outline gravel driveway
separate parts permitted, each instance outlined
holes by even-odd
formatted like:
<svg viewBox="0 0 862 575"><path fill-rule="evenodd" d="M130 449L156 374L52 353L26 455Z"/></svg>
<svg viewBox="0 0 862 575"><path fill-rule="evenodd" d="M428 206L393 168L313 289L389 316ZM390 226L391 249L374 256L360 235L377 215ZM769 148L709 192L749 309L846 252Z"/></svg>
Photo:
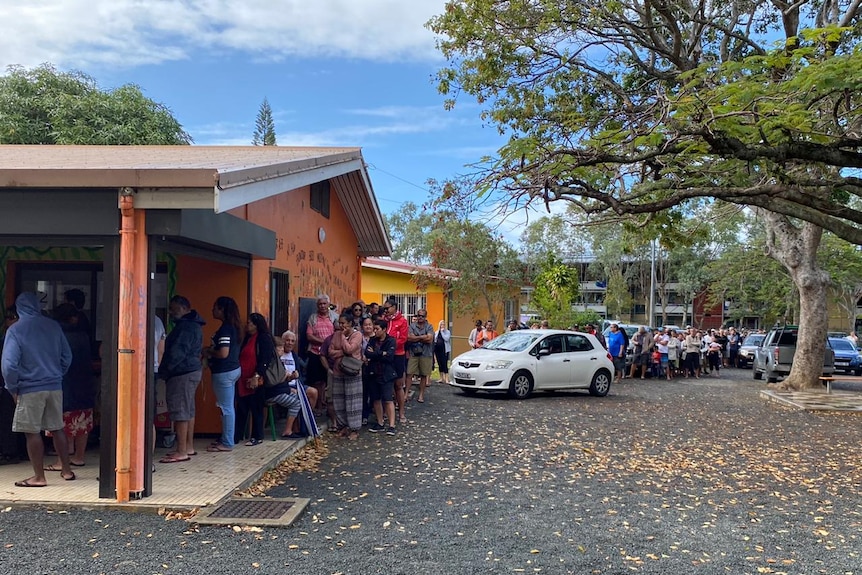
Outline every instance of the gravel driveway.
<svg viewBox="0 0 862 575"><path fill-rule="evenodd" d="M675 381L626 380L601 399L582 393L541 394L522 402L489 395L468 397L441 385L431 387L426 403L408 409L409 423L394 437L364 433L356 443L326 438L331 451L316 470L293 473L284 485L270 489L269 495L310 497L313 502L292 528L242 532L131 513L96 511L5 510L0 516L0 555L5 573L183 573L412 574L545 573L549 574L698 573L862 574L862 513L860 457L862 450L862 420L859 415L817 414L792 410L762 400L748 370L724 370L722 378Z"/></svg>

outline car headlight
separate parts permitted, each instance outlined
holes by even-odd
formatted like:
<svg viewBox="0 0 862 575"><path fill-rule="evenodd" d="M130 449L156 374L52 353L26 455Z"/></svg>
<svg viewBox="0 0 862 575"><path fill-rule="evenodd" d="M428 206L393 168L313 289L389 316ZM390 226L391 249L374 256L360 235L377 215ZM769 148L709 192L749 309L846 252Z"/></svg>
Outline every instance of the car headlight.
<svg viewBox="0 0 862 575"><path fill-rule="evenodd" d="M487 363L485 370L495 370L508 369L512 365L513 361L509 360L498 360Z"/></svg>

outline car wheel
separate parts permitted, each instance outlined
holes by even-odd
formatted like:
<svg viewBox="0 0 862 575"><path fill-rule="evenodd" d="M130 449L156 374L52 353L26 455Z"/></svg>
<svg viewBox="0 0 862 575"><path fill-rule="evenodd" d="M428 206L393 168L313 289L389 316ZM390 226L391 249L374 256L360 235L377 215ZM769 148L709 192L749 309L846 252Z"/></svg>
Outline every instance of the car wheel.
<svg viewBox="0 0 862 575"><path fill-rule="evenodd" d="M460 388L464 395L468 396L472 396L476 395L477 391L477 389L471 388Z"/></svg>
<svg viewBox="0 0 862 575"><path fill-rule="evenodd" d="M755 369L753 369L753 378L756 380L761 380L762 378L763 373Z"/></svg>
<svg viewBox="0 0 862 575"><path fill-rule="evenodd" d="M599 397L603 397L607 395L610 389L612 376L607 370L601 369L594 374L589 390L590 395Z"/></svg>
<svg viewBox="0 0 862 575"><path fill-rule="evenodd" d="M522 370L515 373L511 379L508 392L510 396L516 399L526 399L532 393L533 387L533 379L530 373Z"/></svg>
<svg viewBox="0 0 862 575"><path fill-rule="evenodd" d="M862 369L857 369L856 371L855 369L854 375L858 377L861 376L862 376Z"/></svg>

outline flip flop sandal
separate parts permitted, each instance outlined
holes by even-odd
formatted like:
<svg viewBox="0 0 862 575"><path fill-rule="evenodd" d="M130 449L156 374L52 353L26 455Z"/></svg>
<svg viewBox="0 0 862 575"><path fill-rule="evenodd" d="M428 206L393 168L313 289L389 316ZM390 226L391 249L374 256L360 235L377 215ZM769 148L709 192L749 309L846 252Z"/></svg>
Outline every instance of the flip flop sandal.
<svg viewBox="0 0 862 575"><path fill-rule="evenodd" d="M76 476L74 472L71 472L71 476L67 477L64 477L61 473L61 478L65 480L66 481L72 481L76 480Z"/></svg>
<svg viewBox="0 0 862 575"><path fill-rule="evenodd" d="M213 444L215 445L211 445L207 448L207 452L230 452L234 449L223 446L225 445L219 444Z"/></svg>
<svg viewBox="0 0 862 575"><path fill-rule="evenodd" d="M190 461L190 457L181 458L177 457L165 456L158 461L161 463L170 463L185 462Z"/></svg>
<svg viewBox="0 0 862 575"><path fill-rule="evenodd" d="M48 471L56 472L60 472L62 471L62 467L57 466L53 464L46 466L43 467L43 470Z"/></svg>
<svg viewBox="0 0 862 575"><path fill-rule="evenodd" d="M16 481L14 484L15 486L20 487L34 488L45 487L48 485L44 484L38 484L30 483L28 479L24 479L26 480Z"/></svg>

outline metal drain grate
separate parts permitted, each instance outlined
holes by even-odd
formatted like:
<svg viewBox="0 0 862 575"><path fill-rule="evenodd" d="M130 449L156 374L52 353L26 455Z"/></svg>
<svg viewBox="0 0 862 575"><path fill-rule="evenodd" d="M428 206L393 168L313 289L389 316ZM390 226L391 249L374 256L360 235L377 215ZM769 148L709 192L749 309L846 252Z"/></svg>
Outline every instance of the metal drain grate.
<svg viewBox="0 0 862 575"><path fill-rule="evenodd" d="M293 523L309 503L309 499L297 498L232 498L211 509L205 509L192 520L200 524L225 525L237 525L276 526L287 527Z"/></svg>
<svg viewBox="0 0 862 575"><path fill-rule="evenodd" d="M292 501L256 500L247 500L232 500L228 501L213 512L210 517L224 518L226 517L248 519L278 519L296 503Z"/></svg>

